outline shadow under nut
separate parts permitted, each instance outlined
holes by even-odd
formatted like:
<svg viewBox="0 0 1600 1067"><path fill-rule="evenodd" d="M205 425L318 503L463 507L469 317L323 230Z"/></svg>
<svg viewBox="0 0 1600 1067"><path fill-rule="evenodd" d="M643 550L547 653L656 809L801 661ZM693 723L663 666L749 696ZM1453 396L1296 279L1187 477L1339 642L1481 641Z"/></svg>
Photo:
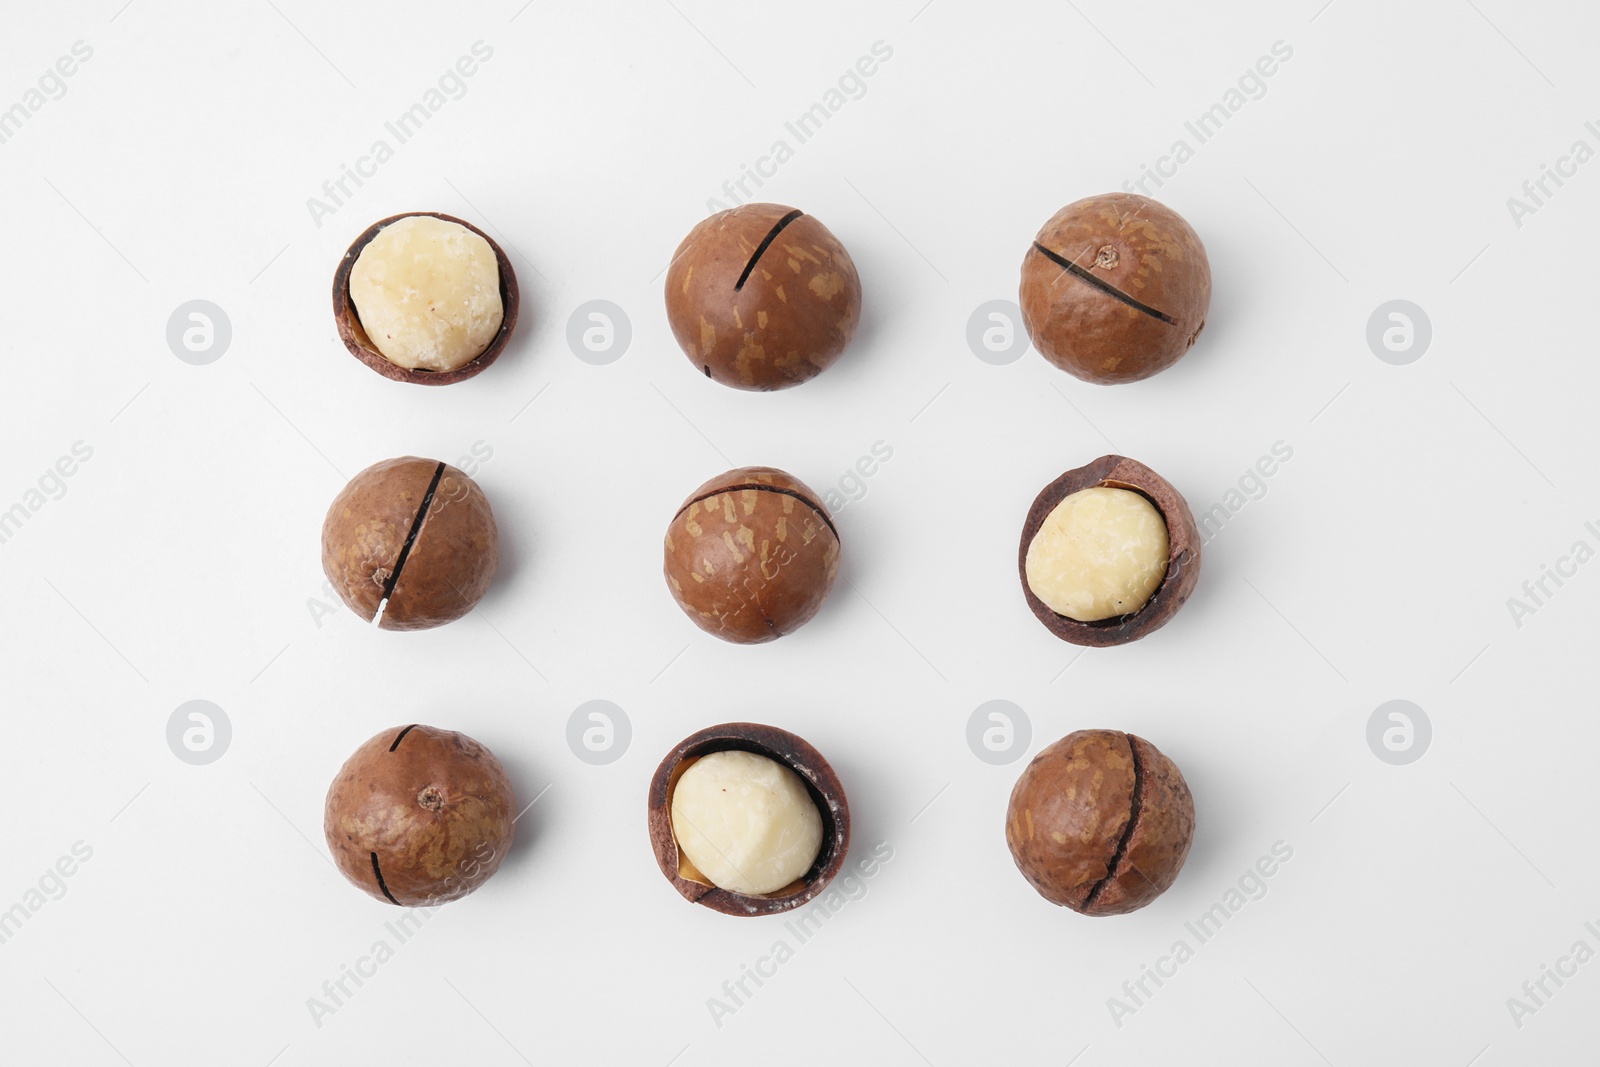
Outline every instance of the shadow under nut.
<svg viewBox="0 0 1600 1067"><path fill-rule="evenodd" d="M703 631L733 643L762 643L792 632L817 614L836 581L840 560L840 543L828 511L813 492L795 477L773 467L746 467L713 478L691 493L669 524L663 543L663 574L676 603Z"/></svg>
<svg viewBox="0 0 1600 1067"><path fill-rule="evenodd" d="M1190 598L1200 573L1202 543L1192 512L1181 494L1169 482L1146 465L1119 455L1107 455L1067 472L1046 486L1037 496L1025 518L1018 554L1019 577L1027 604L1038 620L1060 639L1080 646L1107 647L1135 641L1164 626ZM1069 495L1095 486L1131 490L1147 498L1160 514L1168 529L1168 567L1161 584L1138 611L1098 622L1082 622L1054 612L1031 590L1026 567L1028 548L1053 509Z"/></svg>
<svg viewBox="0 0 1600 1067"><path fill-rule="evenodd" d="M1064 207L1042 227L1023 259L1019 300L1024 324L1035 347L1054 365L1088 382L1115 384L1145 379L1177 362L1197 340L1207 318L1212 284L1208 258L1198 235L1180 215L1160 202L1136 194L1116 193L1087 198Z"/></svg>
<svg viewBox="0 0 1600 1067"><path fill-rule="evenodd" d="M815 747L793 733L770 725L743 722L722 724L704 729L683 740L662 760L652 778L647 797L647 826L655 859L664 876L685 899L724 914L746 917L783 913L805 905L822 893L843 867L850 841L850 813L843 786L833 768ZM690 879L681 873L680 854L671 825L671 797L678 778L687 763L709 753L730 750L748 751L772 759L793 771L805 785L822 820L822 846L812 866L794 885L772 895L746 895Z"/></svg>
<svg viewBox="0 0 1600 1067"><path fill-rule="evenodd" d="M417 457L402 457L374 464L353 478L330 505L322 530L322 558L325 575L346 605L364 620L371 622L387 590L389 600L379 625L386 630L420 630L439 626L468 614L487 593L498 565L498 531L487 497L470 477L451 465Z"/></svg>
<svg viewBox="0 0 1600 1067"><path fill-rule="evenodd" d="M680 244L667 271L665 294L669 321L678 344L699 372L727 386L752 390L782 389L806 381L833 363L846 349L859 323L861 284L851 257L834 235L815 218L782 205L749 204L716 214L698 224Z"/></svg>
<svg viewBox="0 0 1600 1067"><path fill-rule="evenodd" d="M1008 805L1006 839L1018 869L1041 896L1054 903L1091 916L1123 914L1148 905L1174 882L1186 859L1194 832L1193 798L1177 766L1145 739L1118 731L1089 730L1071 734L1040 752L1019 777Z"/></svg>
<svg viewBox="0 0 1600 1067"><path fill-rule="evenodd" d="M462 219L438 212L408 212L379 220L355 239L338 264L332 286L333 312L338 333L347 350L370 369L391 380L426 385L450 385L473 378L494 363L505 350L517 323L520 307L520 288L509 258L496 241L481 229ZM471 361L452 371L434 371L406 368L392 362L374 345L362 324L349 290L350 275L360 254L382 230L393 223L413 216L427 216L460 225L485 240L494 253L499 275L502 315L500 328L483 351Z"/></svg>
<svg viewBox="0 0 1600 1067"><path fill-rule="evenodd" d="M325 802L324 835L337 866L349 881L377 899L404 906L431 906L458 899L480 887L499 869L513 842L516 807L512 786L502 765L489 749L466 735L421 725L389 729L368 740L353 753L332 781Z"/></svg>

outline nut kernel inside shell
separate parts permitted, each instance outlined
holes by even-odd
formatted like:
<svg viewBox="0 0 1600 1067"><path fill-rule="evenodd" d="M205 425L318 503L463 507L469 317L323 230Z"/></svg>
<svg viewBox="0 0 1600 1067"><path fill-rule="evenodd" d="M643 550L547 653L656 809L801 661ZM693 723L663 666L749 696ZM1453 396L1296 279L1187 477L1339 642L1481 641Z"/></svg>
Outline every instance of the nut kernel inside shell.
<svg viewBox="0 0 1600 1067"><path fill-rule="evenodd" d="M385 227L364 247L349 273L349 292L363 329L374 346L392 363L410 370L456 371L481 355L498 334L504 315L497 258L490 244L481 236L456 223L424 215L408 216Z"/></svg>
<svg viewBox="0 0 1600 1067"><path fill-rule="evenodd" d="M679 869L685 876L729 891L751 895L769 895L795 883L812 867L821 849L823 832L821 815L804 784L793 770L766 756L739 750L723 750L696 759L677 776L670 803L672 829L683 861Z"/></svg>
<svg viewBox="0 0 1600 1067"><path fill-rule="evenodd" d="M851 838L849 805L843 785L823 754L802 738L778 727L752 722L733 722L705 728L685 738L662 758L649 784L646 813L650 843L659 871L683 899L725 915L740 917L770 916L804 907L818 898L843 869ZM773 759L800 777L823 823L821 847L810 869L789 885L766 895L742 894L714 886L689 863L682 853L671 825L671 804L677 781L694 763L708 754L731 750L751 752Z"/></svg>
<svg viewBox="0 0 1600 1067"><path fill-rule="evenodd" d="M1168 566L1169 541L1166 523L1160 512L1140 492L1100 485L1068 495L1051 511L1029 545L1025 566L1029 589L1054 612L1081 622L1095 622L1136 612L1146 604L1164 579Z"/></svg>
<svg viewBox="0 0 1600 1067"><path fill-rule="evenodd" d="M1064 473L1041 490L1027 512L1017 550L1017 566L1021 588L1030 611L1046 629L1063 641L1090 647L1109 647L1144 638L1170 621L1188 600L1197 583L1201 568L1203 540L1188 504L1174 486L1151 468L1133 459L1110 454ZM1150 501L1161 514L1167 528L1169 545L1167 575L1143 607L1133 613L1097 622L1081 622L1055 612L1033 592L1026 574L1026 556L1034 538L1055 506L1072 494L1095 486L1133 490Z"/></svg>

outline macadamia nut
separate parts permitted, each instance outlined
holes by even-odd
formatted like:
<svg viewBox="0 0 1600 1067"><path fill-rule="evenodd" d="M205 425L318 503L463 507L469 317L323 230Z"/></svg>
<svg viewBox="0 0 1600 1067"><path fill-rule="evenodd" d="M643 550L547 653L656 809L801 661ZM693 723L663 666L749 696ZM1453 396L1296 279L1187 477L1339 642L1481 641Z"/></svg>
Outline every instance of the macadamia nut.
<svg viewBox="0 0 1600 1067"><path fill-rule="evenodd" d="M1117 730L1078 731L1043 749L1021 774L1011 795L1006 818L1006 841L1020 872L1046 900L1089 916L1123 915L1148 905L1175 882L1190 850L1195 826L1194 799L1177 765L1146 740Z"/></svg>
<svg viewBox="0 0 1600 1067"><path fill-rule="evenodd" d="M1174 364L1192 348L1205 325L1213 281L1201 238L1179 214L1161 203L1136 194L1119 192L1083 199L1065 207L1042 226L1023 262L1019 301L1023 323L1036 349L1051 363L1085 381L1106 385L1145 379Z"/></svg>
<svg viewBox="0 0 1600 1067"><path fill-rule="evenodd" d="M719 213L699 223L678 247L666 272L665 292L667 313L674 336L698 372L729 387L753 390L780 390L807 381L835 362L849 345L861 316L862 292L859 275L846 249L821 222L799 210L776 204L748 203Z"/></svg>
<svg viewBox="0 0 1600 1067"><path fill-rule="evenodd" d="M386 359L411 370L454 371L481 355L499 331L504 314L496 255L486 239L458 224L424 215L405 217L385 227L363 250L350 272L349 291L364 330Z"/></svg>
<svg viewBox="0 0 1600 1067"><path fill-rule="evenodd" d="M1160 512L1142 494L1124 489L1097 486L1068 495L1052 510L1030 544L1025 558L1028 587L1052 611L1081 622L1093 622L1138 612L1159 587L1167 571L1169 548L1168 530Z"/></svg>
<svg viewBox="0 0 1600 1067"><path fill-rule="evenodd" d="M694 490L670 523L664 541L664 575L674 599L697 626L722 640L743 644L772 641L795 630L817 614L838 576L841 544L830 514L818 495L791 475L771 467L743 467L715 477Z"/></svg>
<svg viewBox="0 0 1600 1067"><path fill-rule="evenodd" d="M712 884L728 891L756 895L776 892L805 875L818 856L822 841L822 822L819 811L798 774L771 758L738 749L710 753L691 764L678 779L671 801L672 830L682 855Z"/></svg>

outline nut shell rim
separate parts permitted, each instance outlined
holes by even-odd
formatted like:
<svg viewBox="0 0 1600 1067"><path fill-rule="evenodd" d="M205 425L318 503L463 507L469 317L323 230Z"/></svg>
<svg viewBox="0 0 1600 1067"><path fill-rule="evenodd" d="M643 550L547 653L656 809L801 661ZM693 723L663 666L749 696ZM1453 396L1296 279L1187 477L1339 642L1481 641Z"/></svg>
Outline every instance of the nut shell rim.
<svg viewBox="0 0 1600 1067"><path fill-rule="evenodd" d="M393 381L436 386L450 385L475 377L494 363L508 345L518 319L520 308L520 288L510 260L497 241L471 222L444 213L428 211L410 211L384 218L373 224L350 245L336 269L332 289L333 312L340 339L350 353L375 372ZM503 311L500 328L483 351L471 361L451 371L433 371L406 368L392 362L372 345L349 294L349 279L355 263L364 249L386 227L403 219L421 216L431 217L460 225L485 240L494 253L498 270Z"/></svg>
<svg viewBox="0 0 1600 1067"><path fill-rule="evenodd" d="M1192 512L1184 498L1171 483L1143 463L1112 453L1062 474L1040 491L1029 509L1023 527L1018 555L1018 570L1024 595L1030 610L1048 630L1063 641L1086 647L1111 647L1135 641L1166 625L1190 597L1200 574L1202 542ZM1051 511L1066 497L1081 490L1098 487L1117 488L1137 492L1153 505L1166 523L1169 543L1167 570L1158 588L1137 611L1097 622L1082 622L1054 612L1030 588L1025 567L1029 547Z"/></svg>
<svg viewBox="0 0 1600 1067"><path fill-rule="evenodd" d="M664 877L684 899L727 915L742 917L781 914L807 904L823 892L842 869L849 848L850 816L844 789L835 771L817 749L795 734L773 725L734 721L709 727L690 735L673 748L659 764L651 780L647 800L647 823L654 856ZM786 895L746 895L686 878L679 873L679 850L669 822L672 789L685 761L729 749L746 751L771 758L793 771L805 785L823 821L823 844L816 860L800 880L802 888Z"/></svg>

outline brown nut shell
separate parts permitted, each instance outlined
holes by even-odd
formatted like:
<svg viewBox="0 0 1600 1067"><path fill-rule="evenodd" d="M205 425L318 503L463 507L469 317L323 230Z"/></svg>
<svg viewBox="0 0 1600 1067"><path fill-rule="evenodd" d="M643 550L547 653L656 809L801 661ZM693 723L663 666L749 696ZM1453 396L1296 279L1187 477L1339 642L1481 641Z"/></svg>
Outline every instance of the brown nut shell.
<svg viewBox="0 0 1600 1067"><path fill-rule="evenodd" d="M1182 216L1157 201L1132 193L1114 193L1082 199L1061 209L1041 228L1022 265L1020 301L1023 320L1033 344L1051 363L1086 381L1106 385L1141 380L1169 367L1189 351L1205 324L1211 292L1211 273L1201 239Z"/></svg>
<svg viewBox="0 0 1600 1067"><path fill-rule="evenodd" d="M520 303L519 286L509 258L497 242L481 229L464 220L439 212L408 212L379 220L357 237L338 264L332 286L334 317L340 338L350 353L374 371L391 380L427 385L450 385L474 377L494 362L506 348L517 322ZM483 238L494 252L498 267L503 314L500 328L483 352L470 362L450 372L405 368L390 361L372 342L362 324L349 292L350 274L362 251L386 226L412 216L427 216L458 224Z"/></svg>
<svg viewBox="0 0 1600 1067"><path fill-rule="evenodd" d="M1193 797L1176 765L1149 742L1118 730L1076 731L1040 752L1019 777L1008 804L1006 840L1019 870L1045 899L1089 916L1124 914L1148 905L1174 882L1188 854L1194 831Z"/></svg>
<svg viewBox="0 0 1600 1067"><path fill-rule="evenodd" d="M1037 618L1056 636L1075 645L1098 647L1121 645L1141 638L1165 625L1190 597L1199 575L1202 543L1192 512L1181 494L1170 483L1144 464L1118 455L1107 455L1062 475L1039 492L1026 517L1018 557L1019 574L1027 603ZM1030 544L1053 509L1069 495L1098 486L1136 491L1150 501L1166 522L1169 543L1168 566L1163 581L1140 609L1129 614L1095 622L1082 622L1056 613L1034 594L1027 580L1026 561Z"/></svg>
<svg viewBox="0 0 1600 1067"><path fill-rule="evenodd" d="M747 204L715 214L695 226L678 247L668 268L665 286L667 312L675 338L696 369L724 385L747 390L779 390L806 381L833 363L846 348L860 319L861 282L849 254L833 234L815 218L781 204Z"/></svg>
<svg viewBox="0 0 1600 1067"><path fill-rule="evenodd" d="M745 467L726 472L704 483L687 498L670 523L664 539L664 575L674 598L690 619L709 634L736 643L761 643L788 634L815 616L837 579L841 545L830 514L815 492L787 473L772 467Z"/></svg>
<svg viewBox="0 0 1600 1067"><path fill-rule="evenodd" d="M447 463L415 457L403 457L374 464L353 478L330 505L322 530L322 561L325 574L348 608L370 623L386 596L388 601L379 625L381 629L406 631L433 628L468 614L488 591L498 564L498 532L487 497L468 475Z"/></svg>
<svg viewBox="0 0 1600 1067"><path fill-rule="evenodd" d="M834 770L813 746L790 732L771 726L752 723L728 723L704 729L683 740L661 762L650 783L647 810L648 829L655 857L664 876L684 898L727 915L748 916L779 914L804 905L822 892L842 868L849 846L850 818L845 792ZM678 778L697 759L716 751L739 750L762 755L786 766L801 778L822 819L822 844L815 863L801 878L773 894L749 895L719 888L706 881L680 854L671 825L671 800Z"/></svg>
<svg viewBox="0 0 1600 1067"><path fill-rule="evenodd" d="M432 906L463 897L481 886L499 868L512 844L517 810L511 785L502 765L486 747L466 735L420 724L389 729L368 740L346 761L329 788L325 805L324 835L337 866L347 879L377 899L404 906Z"/></svg>

